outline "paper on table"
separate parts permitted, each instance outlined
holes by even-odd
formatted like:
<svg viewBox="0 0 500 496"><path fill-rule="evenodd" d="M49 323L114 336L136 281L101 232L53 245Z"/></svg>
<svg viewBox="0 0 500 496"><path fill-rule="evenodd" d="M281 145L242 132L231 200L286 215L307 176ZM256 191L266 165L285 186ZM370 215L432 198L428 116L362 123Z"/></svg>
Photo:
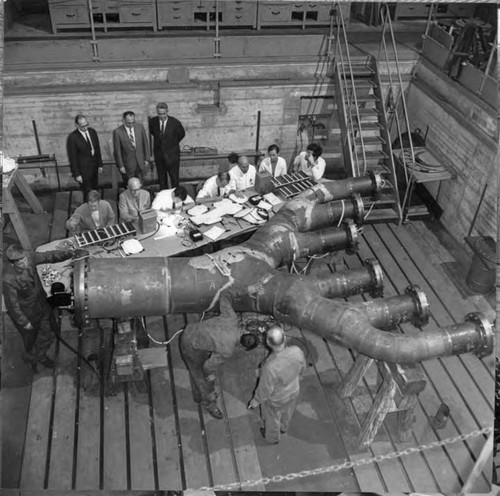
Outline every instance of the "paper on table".
<svg viewBox="0 0 500 496"><path fill-rule="evenodd" d="M270 203L270 204L274 206L282 202L273 192L271 192L264 195L263 195L266 201Z"/></svg>
<svg viewBox="0 0 500 496"><path fill-rule="evenodd" d="M234 194L230 194L232 195L229 195L229 199L237 203L244 204L248 199L244 194L243 197L239 197Z"/></svg>
<svg viewBox="0 0 500 496"><path fill-rule="evenodd" d="M225 231L226 230L218 226L214 226L202 234L205 234L203 235L214 241L222 235Z"/></svg>
<svg viewBox="0 0 500 496"><path fill-rule="evenodd" d="M262 208L268 211L272 209L273 208L272 204L269 203L265 201L261 201L257 206L258 208Z"/></svg>

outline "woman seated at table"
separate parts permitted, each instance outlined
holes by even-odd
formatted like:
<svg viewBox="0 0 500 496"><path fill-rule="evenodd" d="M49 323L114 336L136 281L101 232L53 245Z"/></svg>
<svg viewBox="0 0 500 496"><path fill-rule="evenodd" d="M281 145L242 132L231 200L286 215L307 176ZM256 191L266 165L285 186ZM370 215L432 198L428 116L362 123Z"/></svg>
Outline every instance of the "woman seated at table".
<svg viewBox="0 0 500 496"><path fill-rule="evenodd" d="M222 171L217 174L213 176L206 180L201 189L196 196L196 200L205 199L215 199L224 198L228 196L229 192L229 186L230 176L228 171Z"/></svg>
<svg viewBox="0 0 500 496"><path fill-rule="evenodd" d="M269 172L273 177L277 177L283 175L287 173L287 166L286 162L284 158L279 156L280 149L278 145L273 144L268 147L268 156L261 161L259 168L259 172Z"/></svg>
<svg viewBox="0 0 500 496"><path fill-rule="evenodd" d="M109 202L102 200L99 191L91 190L88 194L87 202L76 208L73 214L68 220L66 224L66 228L73 233L78 233L85 231L93 230L113 225L116 223L116 216Z"/></svg>
<svg viewBox="0 0 500 496"><path fill-rule="evenodd" d="M325 161L321 156L323 151L321 146L315 143L311 143L307 146L306 151L300 153L295 159L293 165L294 170L302 171L316 181L319 181L324 175L326 165Z"/></svg>
<svg viewBox="0 0 500 496"><path fill-rule="evenodd" d="M187 190L182 186L178 186L177 188L162 190L157 193L152 204L153 209L165 212L178 209L182 210L183 205L195 202L187 193Z"/></svg>

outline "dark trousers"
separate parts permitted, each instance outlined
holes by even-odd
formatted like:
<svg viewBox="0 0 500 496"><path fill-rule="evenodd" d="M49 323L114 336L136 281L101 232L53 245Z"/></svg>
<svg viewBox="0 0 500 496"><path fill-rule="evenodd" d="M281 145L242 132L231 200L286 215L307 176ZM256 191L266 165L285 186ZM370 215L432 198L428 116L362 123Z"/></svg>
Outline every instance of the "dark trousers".
<svg viewBox="0 0 500 496"><path fill-rule="evenodd" d="M169 155L163 152L155 152L155 162L158 175L160 190L175 188L179 185L179 177L180 157L177 155ZM170 188L168 185L168 177L170 180Z"/></svg>
<svg viewBox="0 0 500 496"><path fill-rule="evenodd" d="M54 311L48 305L42 309L38 315L30 316L29 317L34 329L29 332L22 327L15 324L22 337L27 356L31 361L36 362L44 358L54 340L57 329L57 320Z"/></svg>
<svg viewBox="0 0 500 496"><path fill-rule="evenodd" d="M87 175L82 175L82 182L80 186L83 193L85 203L87 200L89 190L98 190L98 172L96 169L93 174Z"/></svg>
<svg viewBox="0 0 500 496"><path fill-rule="evenodd" d="M141 183L144 184L144 175L142 169L137 165L135 171L133 172L129 171L131 170L126 170L125 174L121 173L121 174L123 182L125 188L127 187L128 181L131 177L135 177L139 179L140 179Z"/></svg>
<svg viewBox="0 0 500 496"><path fill-rule="evenodd" d="M276 402L266 401L261 405L262 415L265 431L265 440L270 443L274 443L280 441L280 434L284 433L288 430L290 421L294 411L298 396L298 393L289 398Z"/></svg>
<svg viewBox="0 0 500 496"><path fill-rule="evenodd" d="M194 348L186 332L182 332L179 341L179 347L181 356L187 367L193 382L193 399L196 403L201 401L204 406L215 403L216 400L214 382L210 381L206 381L203 369L203 365L210 356L210 352Z"/></svg>

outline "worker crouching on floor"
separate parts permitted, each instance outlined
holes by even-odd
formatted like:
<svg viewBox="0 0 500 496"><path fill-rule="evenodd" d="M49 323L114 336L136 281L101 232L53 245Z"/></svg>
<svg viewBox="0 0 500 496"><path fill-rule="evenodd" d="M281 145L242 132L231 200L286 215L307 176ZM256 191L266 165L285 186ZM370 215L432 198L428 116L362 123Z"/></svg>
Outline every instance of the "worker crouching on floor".
<svg viewBox="0 0 500 496"><path fill-rule="evenodd" d="M232 307L232 299L227 291L220 293L220 315L197 323L188 324L180 337L179 344L181 355L189 371L194 383L193 398L196 403L201 402L209 414L216 419L222 419L223 415L216 402L215 383L216 371L226 359L232 356L239 341L240 335L237 316Z"/></svg>
<svg viewBox="0 0 500 496"><path fill-rule="evenodd" d="M266 339L266 343L272 351L265 361L260 370L260 379L254 394L248 405L249 410L255 408L261 403L262 415L264 426L260 430L261 434L269 444L279 444L280 434L286 433L299 395L299 380L306 366L305 356L298 346L286 346L286 337L284 331L278 324L269 329Z"/></svg>
<svg viewBox="0 0 500 496"><path fill-rule="evenodd" d="M3 291L7 312L21 335L24 343L25 353L22 359L33 367L34 372L38 363L50 368L55 367L55 362L46 355L54 339L57 328L57 322L51 307L47 301L47 296L37 272L35 265L61 262L69 259L74 255L73 251L61 250L42 252L25 252L20 245L9 245L5 251L5 255L7 259L3 269Z"/></svg>

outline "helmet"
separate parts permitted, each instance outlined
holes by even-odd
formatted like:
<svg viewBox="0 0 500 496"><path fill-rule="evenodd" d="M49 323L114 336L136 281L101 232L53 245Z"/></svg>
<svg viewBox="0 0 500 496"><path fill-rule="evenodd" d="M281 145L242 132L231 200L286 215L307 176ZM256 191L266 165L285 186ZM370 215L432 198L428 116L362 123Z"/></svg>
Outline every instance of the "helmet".
<svg viewBox="0 0 500 496"><path fill-rule="evenodd" d="M273 325L267 333L266 340L267 345L271 347L278 347L285 344L285 334L281 326L277 325Z"/></svg>
<svg viewBox="0 0 500 496"><path fill-rule="evenodd" d="M240 338L240 344L248 351L252 350L258 346L258 340L256 335L252 333L244 333Z"/></svg>

